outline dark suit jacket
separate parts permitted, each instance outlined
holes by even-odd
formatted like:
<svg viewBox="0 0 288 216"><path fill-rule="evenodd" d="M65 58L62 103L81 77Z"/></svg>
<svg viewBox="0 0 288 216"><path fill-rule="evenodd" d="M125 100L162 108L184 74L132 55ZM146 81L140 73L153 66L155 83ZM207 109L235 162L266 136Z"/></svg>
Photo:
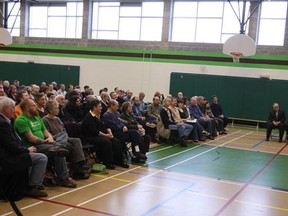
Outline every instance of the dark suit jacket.
<svg viewBox="0 0 288 216"><path fill-rule="evenodd" d="M175 123L174 119L172 115L172 113L170 109L168 109L168 113L169 111L171 116L172 121L169 120L169 117L167 112L163 107L160 112L160 117L161 115L162 122L165 128L165 129L169 129L169 125L175 125Z"/></svg>
<svg viewBox="0 0 288 216"><path fill-rule="evenodd" d="M2 169L2 173L13 173L24 170L32 165L32 161L30 156L29 154L29 150L23 146L21 142L17 136L12 125L7 122L5 118L1 115L0 116L0 166Z"/></svg>
<svg viewBox="0 0 288 216"><path fill-rule="evenodd" d="M286 116L284 111L283 110L279 110L278 113L278 118L276 118L276 112L273 110L269 112L268 120L271 124L273 121L279 121L283 124L284 124L286 120Z"/></svg>

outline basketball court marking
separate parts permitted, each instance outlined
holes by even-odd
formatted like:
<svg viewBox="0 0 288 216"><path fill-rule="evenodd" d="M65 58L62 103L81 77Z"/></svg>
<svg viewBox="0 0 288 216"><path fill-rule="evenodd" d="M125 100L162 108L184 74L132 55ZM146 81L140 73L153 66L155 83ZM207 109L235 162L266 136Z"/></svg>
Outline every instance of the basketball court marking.
<svg viewBox="0 0 288 216"><path fill-rule="evenodd" d="M127 184L114 189L100 195L90 199L84 202L78 204L75 206L81 206L93 201L94 201L102 197L110 194L120 190L134 184L139 182L150 177L155 175L168 169L178 165L182 163L176 163L176 164L169 166L163 169L161 169L153 173L147 175L143 177L131 182ZM73 210L73 208L69 208L67 209L62 211L55 214L53 214L53 216L57 216L67 212L71 210ZM190 158L190 160L200 156L206 153L212 151L209 149ZM241 136L234 139L233 140L233 141L241 138L254 132L252 131L253 132L249 132ZM213 150L216 148L221 147L219 146L217 147L212 148ZM187 159L183 161L186 162L187 160ZM229 143L229 141L225 143ZM222 146L226 145L224 144L225 145L220 145ZM193 149L192 147L190 150ZM232 141L231 139L230 143ZM177 155L179 154L177 153L176 153ZM149 162L148 164L150 164ZM188 190L187 188L186 190Z"/></svg>
<svg viewBox="0 0 288 216"><path fill-rule="evenodd" d="M285 143L287 144L283 146L268 162L252 177L246 184L242 186L242 188L229 199L225 204L215 215L216 216L217 216L221 215L226 208L244 191L261 173L271 164L276 157L278 157L281 152L287 147L288 143Z"/></svg>

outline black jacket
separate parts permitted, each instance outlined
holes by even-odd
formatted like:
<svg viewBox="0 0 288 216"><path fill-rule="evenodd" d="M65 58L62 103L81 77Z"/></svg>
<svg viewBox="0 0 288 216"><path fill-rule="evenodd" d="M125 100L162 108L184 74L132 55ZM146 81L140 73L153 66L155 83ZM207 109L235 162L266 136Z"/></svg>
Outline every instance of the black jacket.
<svg viewBox="0 0 288 216"><path fill-rule="evenodd" d="M29 154L29 150L23 146L20 140L17 136L12 125L7 122L5 118L1 115L0 116L0 166L2 169L2 173L13 173L24 170L31 166L32 162L31 158Z"/></svg>
<svg viewBox="0 0 288 216"><path fill-rule="evenodd" d="M269 112L268 120L271 124L273 121L279 121L283 124L284 124L286 120L286 116L284 111L283 110L279 110L278 113L278 118L276 118L276 112L273 110Z"/></svg>
<svg viewBox="0 0 288 216"><path fill-rule="evenodd" d="M175 121L172 115L172 113L170 109L168 108L166 112L166 109L162 108L160 112L160 115L162 120L163 126L164 124L165 129L169 129L169 125L175 125ZM167 112L170 112L171 117L172 121L169 120L169 117Z"/></svg>

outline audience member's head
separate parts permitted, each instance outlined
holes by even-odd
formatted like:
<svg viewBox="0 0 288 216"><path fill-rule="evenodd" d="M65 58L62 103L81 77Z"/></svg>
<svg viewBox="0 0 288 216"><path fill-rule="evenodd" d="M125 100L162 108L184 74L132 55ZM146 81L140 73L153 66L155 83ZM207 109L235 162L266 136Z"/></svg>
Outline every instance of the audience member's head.
<svg viewBox="0 0 288 216"><path fill-rule="evenodd" d="M278 103L274 103L273 106L273 110L276 112L280 111L279 110L279 104Z"/></svg>
<svg viewBox="0 0 288 216"><path fill-rule="evenodd" d="M214 103L218 103L218 97L215 95L213 95L212 98L212 102Z"/></svg>
<svg viewBox="0 0 288 216"><path fill-rule="evenodd" d="M42 107L44 108L46 101L45 94L43 93L38 93L34 95L34 97L35 103L36 103L38 107Z"/></svg>
<svg viewBox="0 0 288 216"><path fill-rule="evenodd" d="M74 85L70 84L69 83L68 90L70 92L72 92L74 89Z"/></svg>
<svg viewBox="0 0 288 216"><path fill-rule="evenodd" d="M183 101L185 106L189 106L190 104L190 99L187 97L183 97Z"/></svg>
<svg viewBox="0 0 288 216"><path fill-rule="evenodd" d="M116 100L117 100L118 96L116 92L114 91L112 92L110 92L110 98Z"/></svg>
<svg viewBox="0 0 288 216"><path fill-rule="evenodd" d="M0 85L0 96L6 96L3 86L4 85Z"/></svg>
<svg viewBox="0 0 288 216"><path fill-rule="evenodd" d="M142 101L143 101L145 97L145 93L144 92L140 92L139 95L139 100Z"/></svg>
<svg viewBox="0 0 288 216"><path fill-rule="evenodd" d="M30 99L27 99L23 100L20 104L20 108L22 109L23 113L29 117L34 116L39 116L39 112L36 105L34 101Z"/></svg>
<svg viewBox="0 0 288 216"><path fill-rule="evenodd" d="M59 107L57 101L53 100L55 101L47 101L45 105L45 109L44 107L46 113L50 114L55 115L55 116L59 114Z"/></svg>
<svg viewBox="0 0 288 216"><path fill-rule="evenodd" d="M120 91L119 87L115 87L114 89L114 93L115 91L118 95L119 89Z"/></svg>
<svg viewBox="0 0 288 216"><path fill-rule="evenodd" d="M126 95L127 98L130 99L132 98L133 94L133 92L129 90L127 90Z"/></svg>
<svg viewBox="0 0 288 216"><path fill-rule="evenodd" d="M157 106L160 104L160 98L158 96L154 96L153 99L153 103L156 107Z"/></svg>
<svg viewBox="0 0 288 216"><path fill-rule="evenodd" d="M50 93L52 92L48 93L47 97L48 99L48 101L54 101L55 100L55 96L54 93Z"/></svg>
<svg viewBox="0 0 288 216"><path fill-rule="evenodd" d="M92 111L94 114L99 115L100 115L102 110L102 106L101 101L94 99L96 100L92 100L89 104L89 108L91 112Z"/></svg>
<svg viewBox="0 0 288 216"><path fill-rule="evenodd" d="M183 93L182 92L178 92L177 96L178 96L179 99L183 99Z"/></svg>
<svg viewBox="0 0 288 216"><path fill-rule="evenodd" d="M119 107L119 105L117 101L115 100L110 100L108 104L108 108L110 112L117 112L117 111Z"/></svg>
<svg viewBox="0 0 288 216"><path fill-rule="evenodd" d="M125 102L123 103L121 109L122 107L122 112L128 114L130 114L132 111L132 107L131 103L127 101L128 102Z"/></svg>
<svg viewBox="0 0 288 216"><path fill-rule="evenodd" d="M17 103L19 103L24 100L29 98L28 92L24 89L22 91L21 89L18 93L17 91L17 96L16 97Z"/></svg>
<svg viewBox="0 0 288 216"><path fill-rule="evenodd" d="M85 85L84 88L84 92L88 91L90 87L87 85Z"/></svg>
<svg viewBox="0 0 288 216"><path fill-rule="evenodd" d="M17 87L16 88L20 87L20 82L18 80L14 80L13 84Z"/></svg>
<svg viewBox="0 0 288 216"><path fill-rule="evenodd" d="M106 103L108 101L109 101L110 98L109 97L108 93L104 91L103 91L100 96L102 101Z"/></svg>
<svg viewBox="0 0 288 216"><path fill-rule="evenodd" d="M125 91L123 90L119 90L118 94L118 98L123 98L125 94Z"/></svg>
<svg viewBox="0 0 288 216"><path fill-rule="evenodd" d="M171 102L170 106L172 107L176 107L177 105L177 99L173 97L171 100Z"/></svg>
<svg viewBox="0 0 288 216"><path fill-rule="evenodd" d="M164 107L168 108L171 104L171 98L167 97L169 98L165 98L163 101L163 103Z"/></svg>
<svg viewBox="0 0 288 216"><path fill-rule="evenodd" d="M2 81L4 82L2 83L4 88L9 88L10 84L11 83L7 80L4 80L6 81Z"/></svg>
<svg viewBox="0 0 288 216"><path fill-rule="evenodd" d="M184 100L180 98L178 98L177 101L177 106L182 109L184 106Z"/></svg>
<svg viewBox="0 0 288 216"><path fill-rule="evenodd" d="M199 96L197 100L198 104L202 106L206 106L205 105L207 101L205 97L201 96Z"/></svg>
<svg viewBox="0 0 288 216"><path fill-rule="evenodd" d="M13 119L15 114L15 102L11 99L7 97L3 96L5 97L1 96L3 97L0 97L0 113L4 115L5 117L9 119Z"/></svg>
<svg viewBox="0 0 288 216"><path fill-rule="evenodd" d="M139 97L136 96L132 98L132 101L133 105L139 105L140 103Z"/></svg>
<svg viewBox="0 0 288 216"><path fill-rule="evenodd" d="M16 89L15 85L10 85L9 89L9 93L13 94L11 95L16 95L17 93L17 87Z"/></svg>
<svg viewBox="0 0 288 216"><path fill-rule="evenodd" d="M192 97L190 102L192 106L193 105L197 105L197 96L193 96L195 97Z"/></svg>
<svg viewBox="0 0 288 216"><path fill-rule="evenodd" d="M60 89L61 91L65 91L65 85L64 84L60 84Z"/></svg>
<svg viewBox="0 0 288 216"><path fill-rule="evenodd" d="M63 95L57 95L55 98L55 99L58 103L60 106L64 106L65 102L65 99Z"/></svg>

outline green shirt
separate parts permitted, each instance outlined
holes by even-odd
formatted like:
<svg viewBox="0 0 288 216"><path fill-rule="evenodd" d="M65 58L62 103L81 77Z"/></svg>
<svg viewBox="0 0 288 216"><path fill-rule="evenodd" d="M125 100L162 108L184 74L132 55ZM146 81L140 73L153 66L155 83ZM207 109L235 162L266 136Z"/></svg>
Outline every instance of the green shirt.
<svg viewBox="0 0 288 216"><path fill-rule="evenodd" d="M31 145L28 141L24 135L24 133L31 131L33 135L41 139L45 139L45 136L43 132L47 129L46 128L42 120L39 116L35 117L36 116L30 117L29 117L22 113L18 118L16 118L14 125L16 131L20 136L22 140L22 142L26 147L30 147Z"/></svg>

